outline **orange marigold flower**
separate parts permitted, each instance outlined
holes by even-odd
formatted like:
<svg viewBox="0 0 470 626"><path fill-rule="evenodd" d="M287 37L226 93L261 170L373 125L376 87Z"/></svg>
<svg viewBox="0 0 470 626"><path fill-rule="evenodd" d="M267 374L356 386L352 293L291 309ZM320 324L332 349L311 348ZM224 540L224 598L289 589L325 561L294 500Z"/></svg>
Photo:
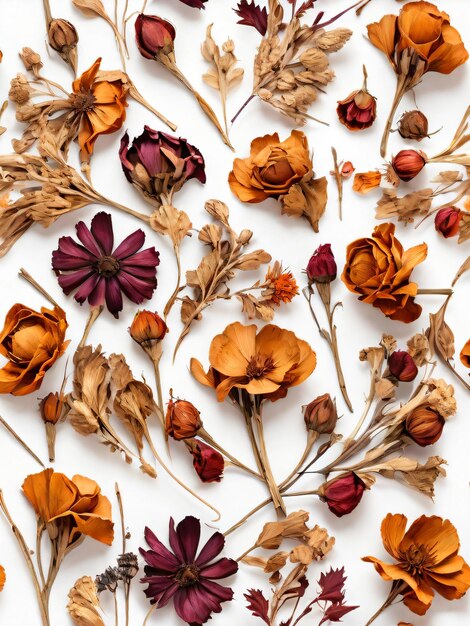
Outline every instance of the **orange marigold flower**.
<svg viewBox="0 0 470 626"><path fill-rule="evenodd" d="M394 581L391 596L403 595L405 605L413 612L419 615L424 615L431 605L435 592L449 600L460 599L470 587L470 568L459 554L460 543L456 529L450 521L437 516L422 516L413 522L406 532L407 519L403 514L389 514L382 521L381 530L383 545L397 563L387 563L374 557L363 557L364 561L373 563L376 570L384 580Z"/></svg>
<svg viewBox="0 0 470 626"><path fill-rule="evenodd" d="M377 171L368 171L370 172L359 173L355 174L353 184L353 189L355 192L364 194L380 186L382 175Z"/></svg>
<svg viewBox="0 0 470 626"><path fill-rule="evenodd" d="M281 302L288 303L292 301L295 296L299 294L299 289L292 272L284 272L280 264L276 262L273 267L268 269L265 279L267 285L267 289L272 291L270 298L271 302L279 306Z"/></svg>

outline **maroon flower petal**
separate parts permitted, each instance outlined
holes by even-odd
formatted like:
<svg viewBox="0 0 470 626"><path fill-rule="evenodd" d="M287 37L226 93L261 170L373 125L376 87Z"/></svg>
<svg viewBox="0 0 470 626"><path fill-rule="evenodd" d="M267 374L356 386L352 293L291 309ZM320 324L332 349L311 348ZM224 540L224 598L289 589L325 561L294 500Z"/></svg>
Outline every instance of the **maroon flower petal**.
<svg viewBox="0 0 470 626"><path fill-rule="evenodd" d="M176 534L177 536L184 555L184 563L195 563L197 549L199 544L200 536L200 521L192 516L187 516L176 526Z"/></svg>
<svg viewBox="0 0 470 626"><path fill-rule="evenodd" d="M206 543L199 554L196 560L196 564L201 567L208 563L217 556L218 556L223 549L225 543L225 539L223 534L219 532L215 532L211 537Z"/></svg>
<svg viewBox="0 0 470 626"><path fill-rule="evenodd" d="M224 557L214 563L213 563L201 568L200 573L203 578L214 579L219 579L224 578L230 576L234 574L238 571L238 566L237 562L232 559L226 558Z"/></svg>
<svg viewBox="0 0 470 626"><path fill-rule="evenodd" d="M75 226L77 235L79 239L88 251L96 257L98 258L102 256L102 253L97 243L93 237L90 231L83 221L79 221Z"/></svg>
<svg viewBox="0 0 470 626"><path fill-rule="evenodd" d="M93 290L88 297L88 301L90 305L95 306L100 306L104 305L105 301L106 284L106 280L98 274L94 276L97 278L97 283ZM75 297L79 294L77 293Z"/></svg>
<svg viewBox="0 0 470 626"><path fill-rule="evenodd" d="M146 299L150 299L157 284L156 279L150 284L139 279L131 275L124 271L120 271L117 277L122 290L129 299L136 304L140 304Z"/></svg>
<svg viewBox="0 0 470 626"><path fill-rule="evenodd" d="M122 243L113 251L113 256L121 260L126 258L134 254L141 248L145 241L145 236L144 232L140 229L139 229L124 239Z"/></svg>
<svg viewBox="0 0 470 626"><path fill-rule="evenodd" d="M232 600L234 593L232 589L228 587L223 586L218 583L205 579L201 579L198 584L206 594L212 596L213 599L219 602L228 601ZM216 612L219 612L221 609L220 605L218 609L212 609Z"/></svg>
<svg viewBox="0 0 470 626"><path fill-rule="evenodd" d="M134 266L130 261L121 264L121 269L125 271L132 276L143 280L148 283L151 282L153 283L156 279L156 270L154 266Z"/></svg>
<svg viewBox="0 0 470 626"><path fill-rule="evenodd" d="M180 564L184 564L185 560L184 552L175 529L174 519L171 516L169 523L169 542L172 549L174 553Z"/></svg>
<svg viewBox="0 0 470 626"><path fill-rule="evenodd" d="M174 596L174 602L175 610L180 618L189 624L199 625L205 623L210 617L212 611L213 601L210 596L206 596L197 592L198 585L178 589Z"/></svg>
<svg viewBox="0 0 470 626"><path fill-rule="evenodd" d="M156 536L147 526L145 529L145 538L153 553L154 553L161 559L165 560L167 563L167 567L174 571L182 564L176 557ZM162 567L162 565L156 565L156 567ZM143 551L140 552L144 555ZM148 551L146 554L150 554Z"/></svg>
<svg viewBox="0 0 470 626"><path fill-rule="evenodd" d="M111 215L105 212L100 212L94 216L91 223L91 233L101 248L104 254L108 256L111 255L114 241L114 238Z"/></svg>
<svg viewBox="0 0 470 626"><path fill-rule="evenodd" d="M120 259L120 266L124 267L137 265L142 266L151 266L155 267L159 265L159 252L156 251L154 247L140 251L125 259Z"/></svg>
<svg viewBox="0 0 470 626"><path fill-rule="evenodd" d="M94 274L84 281L76 293L74 297L76 301L82 304L90 295L93 291L100 280L101 280L99 274ZM61 280L65 277L60 275L59 280L59 284L61 284ZM104 297L103 302L104 304Z"/></svg>
<svg viewBox="0 0 470 626"><path fill-rule="evenodd" d="M106 301L106 305L109 311L116 317L118 317L118 313L122 311L123 305L123 301L119 282L115 276L109 278L105 281L106 287L106 293L105 297Z"/></svg>
<svg viewBox="0 0 470 626"><path fill-rule="evenodd" d="M58 246L58 250L53 252L53 256L56 255L60 258L60 255L69 256L86 261L90 262L94 262L96 260L96 256L89 251L84 247L78 244L69 236L64 236L59 239Z"/></svg>
<svg viewBox="0 0 470 626"><path fill-rule="evenodd" d="M58 280L60 286L66 295L68 295L77 288L85 282L91 277L94 276L94 272L87 269L84 269L68 274L59 275ZM90 288L90 293L93 288L94 284L92 280ZM82 301L84 301L89 294L87 294Z"/></svg>
<svg viewBox="0 0 470 626"><path fill-rule="evenodd" d="M147 576L141 579L142 584L148 583L149 586L144 591L146 597L151 598L153 603L159 602L158 603L159 608L165 606L179 588L179 585L171 578Z"/></svg>
<svg viewBox="0 0 470 626"><path fill-rule="evenodd" d="M130 173L134 169L132 164L127 157L129 141L129 135L126 131L120 142L119 156L120 158L123 171L128 181L132 184L132 179Z"/></svg>

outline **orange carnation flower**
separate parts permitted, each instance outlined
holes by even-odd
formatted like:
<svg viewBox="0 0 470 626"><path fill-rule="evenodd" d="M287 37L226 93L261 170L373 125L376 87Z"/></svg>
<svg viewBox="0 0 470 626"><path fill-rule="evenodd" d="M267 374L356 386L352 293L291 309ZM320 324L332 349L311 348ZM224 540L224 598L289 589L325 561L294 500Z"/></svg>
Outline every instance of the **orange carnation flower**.
<svg viewBox="0 0 470 626"><path fill-rule="evenodd" d="M64 352L69 343L65 338L65 333L68 326L64 311L58 307L51 309L43 308L38 312L21 304L15 304L6 315L4 327L0 334L0 353L10 360L0 371L0 393L10 393L14 395L26 395L40 388L46 372Z"/></svg>
<svg viewBox="0 0 470 626"><path fill-rule="evenodd" d="M60 533L68 546L77 541L82 534L108 545L112 545L114 534L111 513L111 505L107 497L101 495L101 489L95 481L79 475L74 475L71 480L63 474L55 472L51 469L47 469L37 474L29 475L25 480L22 487L25 495L33 507L39 520L45 524L51 538L55 540Z"/></svg>
<svg viewBox="0 0 470 626"><path fill-rule="evenodd" d="M436 592L448 600L460 599L470 587L470 568L459 554L460 543L456 529L450 521L437 516L428 517L424 515L413 522L406 532L407 518L401 514L388 514L382 522L381 530L383 546L397 563L387 563L374 557L363 557L364 561L373 563L376 570L384 580L395 582L385 606L390 605L394 598L403 595L404 604L413 612L419 615L424 615L431 605Z"/></svg>
<svg viewBox="0 0 470 626"><path fill-rule="evenodd" d="M316 354L306 342L297 338L294 333L271 324L264 326L258 334L256 325L246 326L236 322L226 327L222 334L217 335L211 342L209 357L211 368L205 373L202 364L195 358L191 359L191 372L198 382L215 389L218 401L223 401L233 389L245 389L249 394L266 397L274 401L285 396L289 388L300 384L310 376L316 365Z"/></svg>
<svg viewBox="0 0 470 626"><path fill-rule="evenodd" d="M386 317L408 323L417 319L421 313L421 306L414 302L414 298L418 293L418 284L408 281L415 266L424 261L427 255L427 247L425 243L415 246L404 252L402 244L395 238L395 226L389 222L375 227L371 238L358 239L347 246L346 262L341 278L350 291L360 295L359 299L380 309Z"/></svg>

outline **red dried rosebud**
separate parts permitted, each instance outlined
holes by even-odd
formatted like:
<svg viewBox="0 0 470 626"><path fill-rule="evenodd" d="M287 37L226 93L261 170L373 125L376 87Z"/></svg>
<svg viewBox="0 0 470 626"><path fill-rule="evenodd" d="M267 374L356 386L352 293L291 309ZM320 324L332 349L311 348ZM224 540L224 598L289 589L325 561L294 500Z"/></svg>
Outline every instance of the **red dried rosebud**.
<svg viewBox="0 0 470 626"><path fill-rule="evenodd" d="M347 179L351 177L355 170L355 169L351 161L346 161L342 166L340 172L340 176L341 174L342 178Z"/></svg>
<svg viewBox="0 0 470 626"><path fill-rule="evenodd" d="M338 101L337 112L339 121L351 131L358 131L371 127L375 120L377 112L376 103L376 98L367 91L362 89L352 93L344 100Z"/></svg>
<svg viewBox="0 0 470 626"><path fill-rule="evenodd" d="M405 423L405 432L414 442L423 447L433 444L438 441L441 436L445 422L445 420L440 413L428 404L417 406L408 416Z"/></svg>
<svg viewBox="0 0 470 626"><path fill-rule="evenodd" d="M338 417L335 403L328 393L318 397L307 405L303 407L304 413L304 418L307 429L322 434L329 434L333 432L337 422Z"/></svg>
<svg viewBox="0 0 470 626"><path fill-rule="evenodd" d="M357 507L361 500L366 487L363 481L353 472L348 472L324 484L321 489L322 491L321 499L326 502L330 511L338 517L341 517L352 512Z"/></svg>
<svg viewBox="0 0 470 626"><path fill-rule="evenodd" d="M457 235L459 231L461 215L461 211L457 207L451 206L439 210L435 217L435 229L446 238L449 238Z"/></svg>
<svg viewBox="0 0 470 626"><path fill-rule="evenodd" d="M314 282L325 283L333 282L337 275L337 267L333 253L331 249L331 244L325 244L319 246L310 259L306 271L310 283Z"/></svg>
<svg viewBox="0 0 470 626"><path fill-rule="evenodd" d="M202 421L200 417L200 412L191 402L184 400L169 401L167 410L165 426L166 434L176 440L181 440L195 437L202 425Z"/></svg>
<svg viewBox="0 0 470 626"><path fill-rule="evenodd" d="M190 7L200 9L205 9L204 4L208 0L179 0L183 3Z"/></svg>
<svg viewBox="0 0 470 626"><path fill-rule="evenodd" d="M161 52L167 54L173 50L176 31L171 23L157 16L141 14L139 14L135 22L135 27L136 43L140 53L146 58L153 59Z"/></svg>
<svg viewBox="0 0 470 626"><path fill-rule="evenodd" d="M412 357L408 352L398 350L391 354L388 359L388 367L391 373L398 381L405 382L410 382L414 380L418 373L418 369Z"/></svg>
<svg viewBox="0 0 470 626"><path fill-rule="evenodd" d="M219 482L222 478L225 465L224 457L215 449L201 441L193 439L184 441L193 457L193 465L198 475L203 482Z"/></svg>
<svg viewBox="0 0 470 626"><path fill-rule="evenodd" d="M393 157L392 162L392 167L399 178L404 181L410 181L418 175L424 167L427 161L421 152L410 149L408 150L402 150Z"/></svg>

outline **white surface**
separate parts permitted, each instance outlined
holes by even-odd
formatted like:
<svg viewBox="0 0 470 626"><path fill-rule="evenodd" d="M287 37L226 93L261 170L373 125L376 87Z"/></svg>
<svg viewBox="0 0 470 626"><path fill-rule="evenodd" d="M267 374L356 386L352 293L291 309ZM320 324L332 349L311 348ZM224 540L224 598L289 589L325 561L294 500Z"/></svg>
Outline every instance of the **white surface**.
<svg viewBox="0 0 470 626"><path fill-rule="evenodd" d="M302 270L319 243L331 242L341 271L346 245L355 238L369 235L374 227L374 195L359 198L350 191L351 181L345 183L344 220L339 223L334 182L330 179L328 208L317 235L302 221L281 216L276 202L245 206L232 196L226 181L234 156L222 143L187 92L154 63L143 59L134 47L132 22L129 28L129 74L147 99L178 124L178 133L199 147L206 159L207 185L192 181L176 196L176 205L188 212L197 228L207 222L202 203L209 198L219 198L229 204L234 227L254 229L254 246L263 247L290 268L303 285ZM386 512L403 512L412 520L423 513L450 517L460 532L463 555L470 561L468 431L469 402L462 387L456 385L459 414L447 424L442 439L432 449L414 451L421 458L437 453L448 460L448 478L437 482L435 503L392 481L381 479L353 514L338 520L318 501L288 500L289 509L308 508L312 521L326 526L336 538L336 546L325 562L312 569L316 575L332 566L346 565L348 602L362 607L343 619L350 626L362 626L385 598L389 587L361 557L368 554L385 557L378 528ZM343 51L330 57L337 78L320 97L310 113L331 123L328 128L311 122L305 129L314 153L316 174L328 176L331 166L330 145L336 146L340 159L352 160L358 172L379 167L378 143L394 90L394 76L383 55L364 39L365 24L401 7L393 0L374 0L359 19L349 13L338 24L351 27L355 34ZM131 539L129 549L138 550L146 523L164 540L169 516L195 515L210 525L212 516L161 472L155 483L92 440L78 436L67 423L58 429L56 469L70 476L78 472L96 479L114 504L114 481L120 482ZM307 382L265 411L268 446L277 478L282 479L296 462L306 440L300 406L326 391L338 397L342 432L349 431L357 418L347 412L339 395L331 355L315 329L304 300L299 296L292 305L281 308L274 320L310 342L318 354L318 368ZM170 356L181 326L175 308L162 365L163 386L200 407L206 428L234 453L251 464L251 454L240 415L227 405L218 405L213 394L192 379L187 368L191 355L206 363L210 339L233 320L242 320L239 302L216 304L190 332L172 368ZM174 0L148 1L148 9L172 20L177 28L176 52L179 64L219 113L218 95L201 82L206 65L198 51L207 24L214 22L213 34L219 43L230 34L247 74L228 105L234 112L251 91L251 64L258 38L256 31L236 25L235 0L209 0L206 11L198 12ZM49 230L33 227L1 262L0 320L15 301L38 307L45 303L16 273L22 265L65 307L70 324L70 357L83 329L88 310L62 294L50 269L50 255L60 235L71 234L78 219L88 221L101 208L94 206L60 219ZM368 385L367 368L356 359L360 348L377 343L383 331L395 334L402 346L408 337L428 326L427 313L436 311L443 300L439 297L422 296L423 316L411 326L389 321L376 310L361 303L337 280L333 287L334 298L345 303L337 318L345 373L355 411L360 412ZM0 100L6 99L10 78L22 68L17 52L24 44L38 50L46 62L43 74L67 85L72 78L68 68L53 53L49 59L44 44L44 25L41 0L0 0L3 60L0 70ZM432 154L446 146L468 103L470 63L449 76L428 75L415 92L419 107L428 115L431 129L444 129L418 146ZM201 486L182 445L172 445L173 469L223 512L219 528L223 531L266 496L263 486L235 470L228 470L223 483ZM0 561L7 569L7 584L0 598L1 626L37 626L40 620L31 580L4 518L0 519ZM431 219L418 230L400 225L397 232L405 247L427 240L429 257L412 275L422 287L448 287L457 268L468 254L468 243L458 247L456 241L437 238ZM33 512L19 490L25 475L38 471L37 465L0 429L0 483L12 513L31 545L35 526ZM112 563L120 548L118 531L116 545L111 549L89 539L66 559L51 597L52 626L70 623L65 610L68 589L82 574L94 575ZM120 67L111 29L100 19L86 19L67 2L51 0L53 15L70 19L79 30L79 69L84 72L99 55L105 70ZM47 376L41 391L24 398L0 397L0 412L44 459L47 454L42 422L37 412L36 399L59 387L65 361L64 357ZM91 167L96 188L115 199L144 212L148 206L124 179L117 151L121 132L98 139ZM105 351L123 351L137 376L142 372L148 381L153 381L150 364L126 333L135 308L128 302L118 322L104 313L90 334L92 343L101 342ZM337 122L334 103L362 84L362 62L367 61L370 91L378 97L378 119L373 129L353 135ZM257 100L238 119L231 136L239 157L247 155L253 136L278 131L283 139L291 132L289 122ZM436 626L468 624L469 598L451 604L437 597L427 617L419 619L402 606L390 609L377 622L378 626L389 626L401 620ZM243 592L252 585L268 591L265 575L244 566L233 580L236 597L212 623L226 626L262 624L245 609ZM169 243L148 230L147 243L160 249L159 288L149 307L161 310L174 285L175 269ZM459 350L468 337L468 280L463 279L447 314ZM245 550L273 514L267 509L229 539L225 555L235 557ZM470 49L470 11L467 0L443 0L438 4L449 13ZM131 138L140 133L144 124L167 131L147 110L131 100L126 122ZM137 581L132 595L131 626L141 626L148 604ZM10 152L10 139L20 135L20 126L14 120L14 106L10 106L2 121L9 131L0 138L1 153ZM194 268L203 248L194 237L183 245L183 268ZM116 241L141 225L134 220L113 211ZM149 622L169 625L180 623L169 607ZM347 0L317 3L329 16L350 4ZM395 152L407 145L396 133L389 144ZM414 108L412 95L408 95L398 111ZM426 174L421 174L415 185L426 186ZM153 430L160 449L164 450L156 425ZM435 374L450 378L441 366ZM112 13L112 0L105 0L106 8ZM71 153L75 160L78 148L72 146ZM305 478L305 489L315 479ZM112 623L111 604L107 622ZM315 625L315 617L304 620Z"/></svg>

